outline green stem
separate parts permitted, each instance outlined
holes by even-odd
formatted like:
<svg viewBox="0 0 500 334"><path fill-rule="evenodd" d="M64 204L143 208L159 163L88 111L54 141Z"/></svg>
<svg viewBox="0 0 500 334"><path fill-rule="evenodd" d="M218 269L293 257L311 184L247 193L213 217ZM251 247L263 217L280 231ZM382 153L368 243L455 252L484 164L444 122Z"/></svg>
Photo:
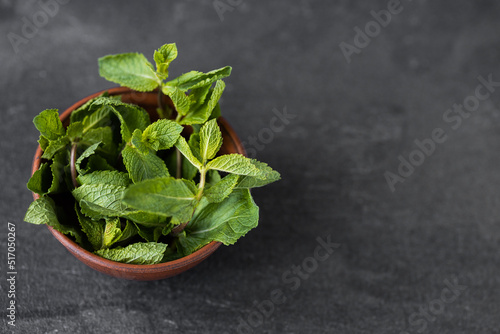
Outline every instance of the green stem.
<svg viewBox="0 0 500 334"><path fill-rule="evenodd" d="M165 118L165 116L164 111L165 111L164 107L163 98L163 94L161 88L161 86L158 90L158 98L157 96L158 104L158 112L159 116L161 119Z"/></svg>
<svg viewBox="0 0 500 334"><path fill-rule="evenodd" d="M203 167L200 171L200 180L198 193L196 198L199 202L200 201L203 194L203 192L206 180L206 176L207 170Z"/></svg>

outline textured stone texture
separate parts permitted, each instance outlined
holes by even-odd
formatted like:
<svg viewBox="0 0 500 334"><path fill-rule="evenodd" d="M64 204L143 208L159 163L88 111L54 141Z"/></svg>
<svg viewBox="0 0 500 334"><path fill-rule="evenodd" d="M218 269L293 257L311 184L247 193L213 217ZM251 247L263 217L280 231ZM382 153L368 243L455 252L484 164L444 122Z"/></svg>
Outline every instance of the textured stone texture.
<svg viewBox="0 0 500 334"><path fill-rule="evenodd" d="M442 118L446 111L475 93L479 75L500 81L499 3L494 1L401 1L402 11L347 63L339 47L340 42L353 43L356 25L362 28L373 19L369 11L387 9L387 1L243 1L231 11L224 12L222 22L211 1L70 1L25 41L16 54L7 36L10 31L22 36L23 25L42 9L37 1L0 0L0 123L1 169L0 215L3 227L0 251L5 262L7 221L17 224L17 320L15 330L7 325L4 314L1 332L31 333L239 333L250 333L238 321L244 318L255 333L500 333L499 205L500 87L455 129ZM25 187L38 137L31 119L44 108L65 108L91 93L114 86L98 76L96 58L106 54L133 51L143 52L150 58L153 49L166 42L176 42L181 54L172 67L172 76L194 68L205 71L231 64L233 68L222 103L223 113L247 144L250 136L261 136L257 157L282 172L283 181L253 192L261 211L260 226L234 246L220 248L209 260L181 276L157 282L133 282L114 279L93 271L74 259L44 228L23 223L23 215L32 198ZM434 128L442 128L447 139L391 193L383 173L397 173L400 155L406 160L417 147L414 141L430 138ZM341 246L316 268L310 258L318 244L315 238L328 236ZM270 299L274 289L282 290L287 300L270 308L260 324L255 304ZM274 109L296 115L282 130L268 136ZM453 279L465 287L451 303L440 302L441 293ZM304 263L312 271L306 279L287 272L294 266ZM2 279L1 308L6 309L6 284ZM430 308L438 314L411 315Z"/></svg>

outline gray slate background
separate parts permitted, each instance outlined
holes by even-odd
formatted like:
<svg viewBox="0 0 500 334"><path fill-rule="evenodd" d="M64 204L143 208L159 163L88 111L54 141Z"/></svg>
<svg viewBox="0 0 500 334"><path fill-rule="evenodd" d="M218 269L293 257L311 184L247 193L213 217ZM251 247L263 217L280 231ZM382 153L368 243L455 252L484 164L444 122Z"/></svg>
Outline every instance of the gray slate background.
<svg viewBox="0 0 500 334"><path fill-rule="evenodd" d="M369 11L387 9L387 1L232 1L235 7L219 16L211 1L70 1L15 50L7 37L10 31L21 36L24 23L42 10L38 1L0 0L0 139L1 153L0 232L2 333L321 333L500 333L499 201L500 88L455 129L442 118L448 109L473 95L480 75L500 82L500 4L496 1L447 1L401 0L402 11L347 63L339 45L342 41L353 45L354 29L374 20ZM64 109L89 94L114 86L98 76L97 58L106 54L139 51L151 58L154 49L167 42L177 42L180 57L172 64L172 77L193 69L206 71L226 65L234 66L222 102L223 113L243 140L260 135L268 139L256 156L281 172L284 180L253 193L261 211L260 226L232 247L222 247L204 263L178 277L156 282L137 282L114 279L91 270L75 259L43 227L24 224L23 215L33 197L25 187L38 136L32 118L46 107ZM397 173L400 155L406 160L417 147L414 141L428 139L435 128L442 128L448 138L392 192L383 174L387 171ZM17 225L17 319L15 328L6 325L6 222ZM281 276L313 255L317 237L329 237L341 246L294 290ZM282 289L287 299L259 324L254 303L267 300L274 289ZM274 108L297 116L283 130L274 133L271 141L263 134L270 125ZM441 299L448 281L463 286L455 300L445 304ZM252 329L240 327L239 319L254 321Z"/></svg>

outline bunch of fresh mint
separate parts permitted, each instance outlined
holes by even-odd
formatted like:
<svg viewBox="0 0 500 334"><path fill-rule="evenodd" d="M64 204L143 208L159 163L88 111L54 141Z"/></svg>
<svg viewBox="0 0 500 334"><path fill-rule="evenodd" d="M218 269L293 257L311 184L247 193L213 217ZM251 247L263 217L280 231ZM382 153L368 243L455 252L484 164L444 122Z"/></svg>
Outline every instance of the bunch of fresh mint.
<svg viewBox="0 0 500 334"><path fill-rule="evenodd" d="M169 63L177 57L176 44L166 44L154 52L155 68L142 54L132 53L107 56L99 59L99 73L108 80L141 92L159 90L158 120L152 123L147 112L138 105L121 102L120 96L101 95L72 112L69 125L64 128L56 109L45 110L35 117L34 123L40 134L39 144L43 152L41 165L28 182L28 189L41 196L30 205L25 217L27 223L46 224L71 237L84 248L110 260L138 264L154 264L168 261L188 255L212 241L219 241L226 245L234 243L258 224L258 209L248 189L265 185L280 179L280 175L264 163L237 154L217 155L222 144L222 135L217 122L220 112L218 103L225 86L221 79L229 75L232 68L226 67L206 73L191 71L167 82ZM162 104L162 94L168 95L174 103L174 111Z"/></svg>

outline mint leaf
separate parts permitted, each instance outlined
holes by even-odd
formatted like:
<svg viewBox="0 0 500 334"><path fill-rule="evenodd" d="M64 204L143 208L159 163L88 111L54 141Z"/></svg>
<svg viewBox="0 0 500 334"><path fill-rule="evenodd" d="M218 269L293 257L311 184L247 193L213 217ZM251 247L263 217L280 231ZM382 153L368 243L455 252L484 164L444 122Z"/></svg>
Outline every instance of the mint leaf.
<svg viewBox="0 0 500 334"><path fill-rule="evenodd" d="M94 219L99 219L112 216L120 216L127 209L126 205L121 201L126 187L110 184L84 184L72 190L72 194L79 203L84 214Z"/></svg>
<svg viewBox="0 0 500 334"><path fill-rule="evenodd" d="M215 109L220 114L220 110L216 107L218 106L218 102L223 92L225 86L224 81L218 80L213 90L211 90L202 104L196 104L196 107L191 106L189 111L184 118L180 120L181 124L189 125L194 124L201 124L205 122L210 118L217 118L212 116Z"/></svg>
<svg viewBox="0 0 500 334"><path fill-rule="evenodd" d="M132 181L135 183L145 180L150 179L169 176L169 173L164 161L153 153L155 152L150 150L147 154L141 153L138 149L127 145L122 151L123 161Z"/></svg>
<svg viewBox="0 0 500 334"><path fill-rule="evenodd" d="M84 127L83 123L81 122L74 122L69 125L66 130L66 134L68 137L70 141L74 141L79 138L83 135Z"/></svg>
<svg viewBox="0 0 500 334"><path fill-rule="evenodd" d="M202 165L201 163L194 155L185 139L181 136L180 136L177 141L175 145L176 147L187 160L194 166L199 169L203 166Z"/></svg>
<svg viewBox="0 0 500 334"><path fill-rule="evenodd" d="M77 176L77 180L80 185L92 185L103 184L114 185L123 187L127 187L131 182L129 178L127 173L115 171L96 171L89 174Z"/></svg>
<svg viewBox="0 0 500 334"><path fill-rule="evenodd" d="M166 251L167 245L162 243L150 242L148 243L135 243L125 247L118 247L111 249L105 249L96 251L95 253L106 259L118 262L134 264L157 264L162 260L164 252Z"/></svg>
<svg viewBox="0 0 500 334"><path fill-rule="evenodd" d="M126 204L135 209L155 214L174 217L181 223L189 220L196 202L195 198L197 191L195 184L191 181L169 177L164 177L144 181L130 186L125 192L123 200Z"/></svg>
<svg viewBox="0 0 500 334"><path fill-rule="evenodd" d="M264 180L270 173L269 168L266 164L265 167L261 164L255 163L255 160L247 158L240 154L226 154L218 157L208 163L206 167L209 169L213 169L225 172L241 175L251 176L260 179Z"/></svg>
<svg viewBox="0 0 500 334"><path fill-rule="evenodd" d="M106 221L105 227L103 232L102 243L102 248L108 248L110 247L121 238L122 235L120 219L118 218L107 218Z"/></svg>
<svg viewBox="0 0 500 334"><path fill-rule="evenodd" d="M54 155L67 147L70 143L69 139L65 136L64 136L50 142L46 149L44 151L42 157L44 159L52 159Z"/></svg>
<svg viewBox="0 0 500 334"><path fill-rule="evenodd" d="M164 74L164 78L168 77L168 69L170 64L173 60L177 58L178 53L177 48L175 43L170 44L166 44L162 46L157 50L155 50L154 55L154 60L156 64L158 73Z"/></svg>
<svg viewBox="0 0 500 334"><path fill-rule="evenodd" d="M228 197L220 203L209 203L203 198L193 217L185 229L185 234L180 234L177 244L179 250L184 256L188 255L212 241L219 241L226 245L234 244L238 239L258 225L259 209L255 204L248 190L236 190Z"/></svg>
<svg viewBox="0 0 500 334"><path fill-rule="evenodd" d="M79 222L83 232L86 234L87 238L94 249L95 250L101 249L103 245L103 237L105 226L105 220L93 220L89 218L82 214L78 204L75 204L75 209L77 216Z"/></svg>
<svg viewBox="0 0 500 334"><path fill-rule="evenodd" d="M212 120L207 122L201 127L199 135L200 137L200 152L202 160L204 164L215 156L219 150L222 144L222 134L215 118Z"/></svg>
<svg viewBox="0 0 500 334"><path fill-rule="evenodd" d="M31 191L40 195L46 194L51 186L52 184L52 175L50 165L49 163L42 163L39 168L32 176L29 180L27 184L27 188Z"/></svg>
<svg viewBox="0 0 500 334"><path fill-rule="evenodd" d="M84 126L83 133L87 133L93 129L94 129L111 125L111 113L110 109L105 106L107 105L100 104L99 107L94 106L95 101L102 98L101 97L91 100L92 102L91 106L89 107L89 114L83 118L82 123Z"/></svg>
<svg viewBox="0 0 500 334"><path fill-rule="evenodd" d="M81 238L80 232L73 227L61 224L58 219L56 212L56 207L54 202L52 198L45 196L43 196L31 203L24 218L26 222L39 225L42 224L46 224L52 227L58 231L64 234L73 236L77 242L77 243L81 243L82 239Z"/></svg>
<svg viewBox="0 0 500 334"><path fill-rule="evenodd" d="M203 195L209 202L214 203L218 203L224 200L228 196L230 195L234 188L237 183L240 176L233 174L229 174L221 180L210 187L204 191Z"/></svg>
<svg viewBox="0 0 500 334"><path fill-rule="evenodd" d="M92 108L98 108L102 106L107 106L111 112L112 112L117 116L120 121L120 126L122 138L124 142L128 142L131 138L134 130L139 128L142 132L146 127L150 125L150 121L149 116L144 109L136 105L129 104L113 99L101 97L95 100L92 105Z"/></svg>
<svg viewBox="0 0 500 334"><path fill-rule="evenodd" d="M135 223L141 226L150 227L165 227L168 223L169 218L162 215L158 215L138 210L135 211L129 210L124 213L121 217L129 219Z"/></svg>
<svg viewBox="0 0 500 334"><path fill-rule="evenodd" d="M247 176L240 176L235 188L250 188L261 187L270 183L280 180L281 177L279 172L275 171L265 163L252 159L251 162L255 167L261 171L261 174L257 177L251 176L245 175Z"/></svg>
<svg viewBox="0 0 500 334"><path fill-rule="evenodd" d="M48 109L43 111L38 115L34 118L33 122L35 126L43 136L49 140L56 140L66 134L66 130L64 128L59 116L57 109Z"/></svg>
<svg viewBox="0 0 500 334"><path fill-rule="evenodd" d="M86 171L81 169L81 165L83 161L95 153L96 150L100 144L100 142L98 142L88 147L78 158L75 163L76 171L77 169L78 174L84 174L87 172Z"/></svg>
<svg viewBox="0 0 500 334"><path fill-rule="evenodd" d="M191 101L190 100L186 94L177 87L167 86L162 87L162 92L170 97L173 103L178 114L182 115L186 115L189 111Z"/></svg>
<svg viewBox="0 0 500 334"><path fill-rule="evenodd" d="M38 142L43 152L47 148L50 143L50 142L47 138L42 135L40 135Z"/></svg>
<svg viewBox="0 0 500 334"><path fill-rule="evenodd" d="M149 144L154 150L163 150L171 148L175 144L181 133L183 129L183 127L177 123L170 120L162 119L153 123L147 127L144 131L142 135L142 140Z"/></svg>
<svg viewBox="0 0 500 334"><path fill-rule="evenodd" d="M108 80L141 92L151 91L158 87L161 83L161 81L158 77L153 69L151 64L142 53L125 53L124 54L110 55L98 59L99 71L100 75Z"/></svg>
<svg viewBox="0 0 500 334"><path fill-rule="evenodd" d="M205 73L200 72L196 71L192 71L184 74L172 80L167 82L165 86L170 87L176 87L183 91L200 87L210 84L218 80L230 75L232 69L230 66L226 66L226 67L218 69Z"/></svg>

